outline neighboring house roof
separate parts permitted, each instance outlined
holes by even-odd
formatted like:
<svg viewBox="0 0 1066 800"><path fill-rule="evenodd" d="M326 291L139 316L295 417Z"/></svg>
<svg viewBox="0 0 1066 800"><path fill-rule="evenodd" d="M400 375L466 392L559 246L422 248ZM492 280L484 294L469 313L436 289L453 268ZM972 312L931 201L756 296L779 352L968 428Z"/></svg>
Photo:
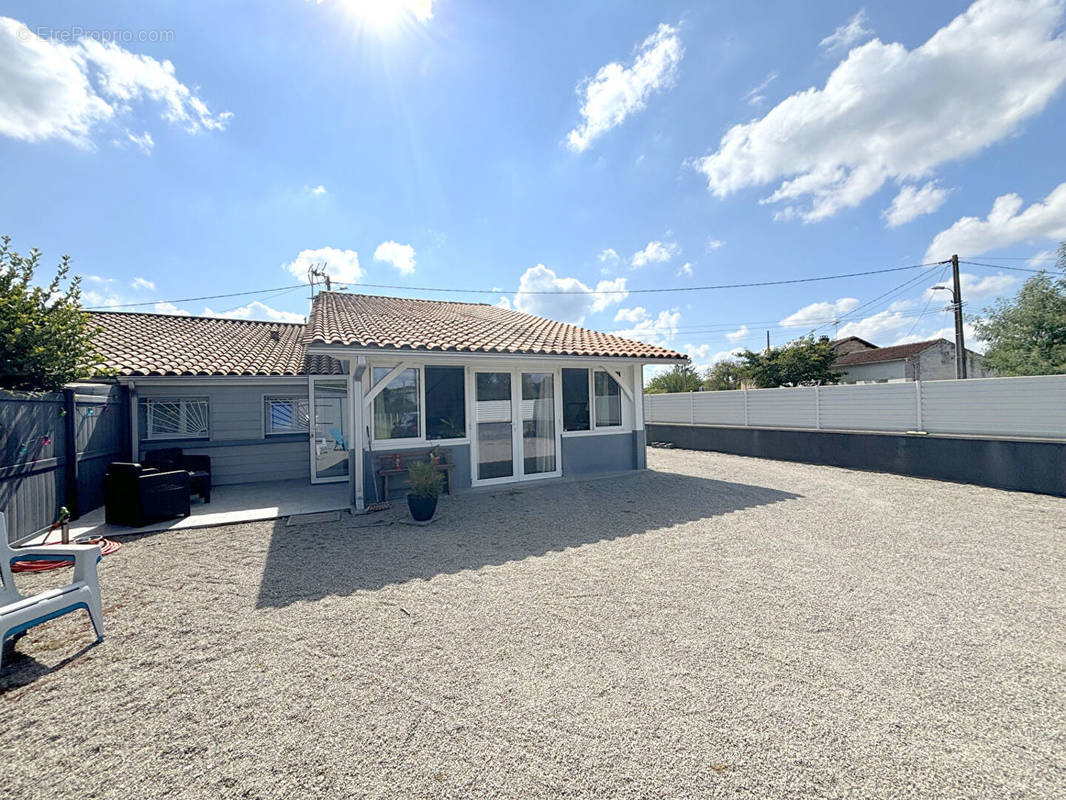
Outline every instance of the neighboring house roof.
<svg viewBox="0 0 1066 800"><path fill-rule="evenodd" d="M324 356L307 357L303 341L304 325L218 318L135 313L98 312L92 314L92 322L101 330L93 342L109 367L122 376L294 376L308 374L342 374L341 363Z"/></svg>
<svg viewBox="0 0 1066 800"><path fill-rule="evenodd" d="M943 338L887 347L875 347L874 349L858 351L846 354L834 361L831 367L836 368L854 366L862 364L875 363L907 359L941 342L952 344Z"/></svg>
<svg viewBox="0 0 1066 800"><path fill-rule="evenodd" d="M649 359L684 359L683 355L675 351L488 304L407 299L321 291L315 298L304 341L309 345L337 345L398 350L616 357Z"/></svg>
<svg viewBox="0 0 1066 800"><path fill-rule="evenodd" d="M869 349L878 349L878 346L866 340L856 336L848 336L835 340L831 343L832 347L836 349L851 342L854 342L860 344Z"/></svg>

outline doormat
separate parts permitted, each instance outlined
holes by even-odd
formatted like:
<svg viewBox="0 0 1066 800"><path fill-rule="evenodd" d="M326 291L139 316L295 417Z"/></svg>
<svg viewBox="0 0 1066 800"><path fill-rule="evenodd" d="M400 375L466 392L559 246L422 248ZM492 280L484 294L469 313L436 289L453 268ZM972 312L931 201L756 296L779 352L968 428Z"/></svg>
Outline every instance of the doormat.
<svg viewBox="0 0 1066 800"><path fill-rule="evenodd" d="M286 527L321 523L336 522L340 522L340 510L295 515L289 516Z"/></svg>

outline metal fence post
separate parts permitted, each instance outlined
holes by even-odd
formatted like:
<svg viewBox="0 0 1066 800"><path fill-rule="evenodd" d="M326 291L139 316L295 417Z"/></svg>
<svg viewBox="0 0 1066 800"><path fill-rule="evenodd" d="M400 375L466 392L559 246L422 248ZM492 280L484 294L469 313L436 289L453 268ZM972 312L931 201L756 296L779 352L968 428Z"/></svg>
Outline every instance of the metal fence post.
<svg viewBox="0 0 1066 800"><path fill-rule="evenodd" d="M744 423L745 427L750 427L749 418L748 395L748 389L743 389L744 405Z"/></svg>
<svg viewBox="0 0 1066 800"><path fill-rule="evenodd" d="M821 427L820 400L820 388L817 384L814 388L815 406L815 415L816 429L820 431Z"/></svg>
<svg viewBox="0 0 1066 800"><path fill-rule="evenodd" d="M916 391L916 430L920 431L923 430L922 397L922 381L915 381L914 383Z"/></svg>
<svg viewBox="0 0 1066 800"><path fill-rule="evenodd" d="M694 423L694 393L689 391L689 396L690 404L689 402L690 420L690 425Z"/></svg>
<svg viewBox="0 0 1066 800"><path fill-rule="evenodd" d="M79 518L78 500L79 490L78 483L79 479L76 413L76 389L66 387L63 391L63 408L65 412L63 419L65 426L65 447L64 458L65 480L65 504L70 514L71 519Z"/></svg>

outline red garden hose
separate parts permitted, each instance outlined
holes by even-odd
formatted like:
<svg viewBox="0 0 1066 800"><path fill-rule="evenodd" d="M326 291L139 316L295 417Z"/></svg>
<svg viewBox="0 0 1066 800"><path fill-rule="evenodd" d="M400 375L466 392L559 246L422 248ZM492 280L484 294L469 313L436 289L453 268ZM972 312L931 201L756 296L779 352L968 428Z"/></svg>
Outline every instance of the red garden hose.
<svg viewBox="0 0 1066 800"><path fill-rule="evenodd" d="M30 559L14 561L11 566L12 571L17 573L26 572L40 572L74 565L70 559L54 560L48 560ZM122 546L120 542L113 540L101 538L80 540L77 544L100 544L102 555L111 555L118 551ZM63 546L61 542L51 542L44 546L52 545Z"/></svg>

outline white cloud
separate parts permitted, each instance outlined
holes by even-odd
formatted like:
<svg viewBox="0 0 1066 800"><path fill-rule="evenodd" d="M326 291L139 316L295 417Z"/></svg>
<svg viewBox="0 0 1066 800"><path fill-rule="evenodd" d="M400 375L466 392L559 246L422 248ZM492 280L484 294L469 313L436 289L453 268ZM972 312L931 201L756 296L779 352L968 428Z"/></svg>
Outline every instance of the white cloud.
<svg viewBox="0 0 1066 800"><path fill-rule="evenodd" d="M1035 202L1023 210L1024 200L1017 194L1012 193L997 197L989 214L984 220L974 217L963 217L935 237L929 247L926 256L926 260L942 260L956 253L965 257L1003 248L1022 242L1066 239L1066 183L1061 183L1041 202Z"/></svg>
<svg viewBox="0 0 1066 800"><path fill-rule="evenodd" d="M82 275L84 281L100 284L114 283L117 279L94 275Z"/></svg>
<svg viewBox="0 0 1066 800"><path fill-rule="evenodd" d="M151 154L155 144L153 138L149 132L145 131L140 135L135 135L131 132L127 132L128 140L138 147L143 153L147 155Z"/></svg>
<svg viewBox="0 0 1066 800"><path fill-rule="evenodd" d="M664 23L639 46L631 65L627 67L615 61L601 67L594 77L579 84L576 91L583 100L580 112L584 122L569 132L567 139L568 148L576 152L585 151L595 139L620 124L630 115L643 109L650 95L656 91L673 84L684 50L676 27Z"/></svg>
<svg viewBox="0 0 1066 800"><path fill-rule="evenodd" d="M856 43L872 35L873 31L867 27L868 19L865 9L861 9L846 23L840 26L831 34L819 42L820 47L831 53L846 50Z"/></svg>
<svg viewBox="0 0 1066 800"><path fill-rule="evenodd" d="M150 101L162 107L161 117L192 132L224 129L232 115L228 112L214 114L195 92L176 78L174 64L131 52L113 43L82 37L72 44L41 38L19 21L0 16L0 134L30 142L59 138L85 148L91 146L93 131L102 124L131 113L132 103ZM150 149L153 140L126 134L143 149Z"/></svg>
<svg viewBox="0 0 1066 800"><path fill-rule="evenodd" d="M294 323L304 323L304 315L297 313L277 310L259 301L252 301L247 305L220 313L213 312L210 308L205 308L202 316L218 317L236 319L250 319Z"/></svg>
<svg viewBox="0 0 1066 800"><path fill-rule="evenodd" d="M764 103L766 98L764 93L771 83L775 81L778 76L777 71L772 71L762 82L745 94L744 99L750 106L760 106Z"/></svg>
<svg viewBox="0 0 1066 800"><path fill-rule="evenodd" d="M1014 288L1019 280L1015 277L1003 274L980 276L965 272L960 272L960 283L964 304L991 297L997 297ZM951 295L948 291L926 288L924 298L942 299L946 303L950 302ZM950 286L950 280L937 285Z"/></svg>
<svg viewBox="0 0 1066 800"><path fill-rule="evenodd" d="M748 337L750 333L748 326L743 325L735 331L725 334L726 339L731 342L738 342Z"/></svg>
<svg viewBox="0 0 1066 800"><path fill-rule="evenodd" d="M131 287L136 290L142 290L155 291L156 285L154 282L142 277L135 277L130 284Z"/></svg>
<svg viewBox="0 0 1066 800"><path fill-rule="evenodd" d="M331 247L302 250L293 261L282 266L298 279L306 281L308 270L312 265L325 264L325 270L332 280L341 283L354 283L361 279L364 273L360 266L357 252L353 250L342 250Z"/></svg>
<svg viewBox="0 0 1066 800"><path fill-rule="evenodd" d="M725 241L713 238L708 238L705 243L705 249L708 254L724 246Z"/></svg>
<svg viewBox="0 0 1066 800"><path fill-rule="evenodd" d="M852 335L876 343L879 338L883 341L888 337L897 334L902 330L911 328L914 324L914 317L905 314L900 310L885 310L859 320L847 323L838 329L837 336L842 339Z"/></svg>
<svg viewBox="0 0 1066 800"><path fill-rule="evenodd" d="M612 248L607 248L599 252L598 259L601 263L608 264L617 264L620 258L618 253Z"/></svg>
<svg viewBox="0 0 1066 800"><path fill-rule="evenodd" d="M1057 252L1046 249L1038 252L1031 257L1027 262L1028 266L1039 269L1055 263L1057 259Z"/></svg>
<svg viewBox="0 0 1066 800"><path fill-rule="evenodd" d="M513 308L524 312L579 325L583 323L587 315L605 310L611 305L622 302L627 295L625 278L599 281L594 290L576 278L557 276L555 272L542 264L526 269L519 282L519 289L513 300ZM537 294L537 292L552 292L549 294Z"/></svg>
<svg viewBox="0 0 1066 800"><path fill-rule="evenodd" d="M182 309L169 302L159 302L154 305L153 309L154 313L168 315L189 316L191 315L189 311ZM209 316L211 315L206 313L204 314Z"/></svg>
<svg viewBox="0 0 1066 800"><path fill-rule="evenodd" d="M799 217L809 222L825 219L842 209L857 206L880 189L887 180L913 181L926 176L940 164L970 156L1017 131L1023 122L1041 112L1066 80L1066 39L1057 35L1062 17L1062 0L979 0L923 44L909 51L900 43L885 44L876 39L852 50L830 75L822 89L810 88L785 99L760 119L733 126L722 138L716 152L691 162L707 179L709 191L721 198L745 188L781 182L764 202L788 204L776 215L782 218Z"/></svg>
<svg viewBox="0 0 1066 800"><path fill-rule="evenodd" d="M693 266L692 262L687 262L678 269L677 274L680 277L691 277L694 273Z"/></svg>
<svg viewBox="0 0 1066 800"><path fill-rule="evenodd" d="M327 195L328 191L325 186L320 184L314 187L309 188L309 192L313 195L318 196Z"/></svg>
<svg viewBox="0 0 1066 800"><path fill-rule="evenodd" d="M689 357L697 371L703 371L722 361L736 359L745 349L739 347L728 350L715 351L713 346L708 344L697 345L687 344L679 349Z"/></svg>
<svg viewBox="0 0 1066 800"><path fill-rule="evenodd" d="M398 243L390 240L380 244L375 251L374 259L380 262L389 263L405 275L411 275L415 270L415 252L412 246Z"/></svg>
<svg viewBox="0 0 1066 800"><path fill-rule="evenodd" d="M630 263L633 268L639 268L651 263L664 263L669 261L678 250L676 243L670 242L665 244L661 241L656 240L648 243L645 248L633 254L631 258Z"/></svg>
<svg viewBox="0 0 1066 800"><path fill-rule="evenodd" d="M845 297L832 302L818 302L812 303L802 308L780 321L780 325L787 327L805 328L817 326L827 323L852 310L861 302L855 298Z"/></svg>
<svg viewBox="0 0 1066 800"><path fill-rule="evenodd" d="M930 181L919 187L913 184L903 185L888 209L883 212L887 227L894 228L911 221L919 216L934 213L946 202L949 191L938 187L934 181Z"/></svg>
<svg viewBox="0 0 1066 800"><path fill-rule="evenodd" d="M620 309L616 317L616 321L624 321L629 323L632 327L625 329L612 331L615 335L656 345L665 346L677 335L680 318L680 312L676 309L660 311L657 316L652 316L642 307L636 307L631 309Z"/></svg>

